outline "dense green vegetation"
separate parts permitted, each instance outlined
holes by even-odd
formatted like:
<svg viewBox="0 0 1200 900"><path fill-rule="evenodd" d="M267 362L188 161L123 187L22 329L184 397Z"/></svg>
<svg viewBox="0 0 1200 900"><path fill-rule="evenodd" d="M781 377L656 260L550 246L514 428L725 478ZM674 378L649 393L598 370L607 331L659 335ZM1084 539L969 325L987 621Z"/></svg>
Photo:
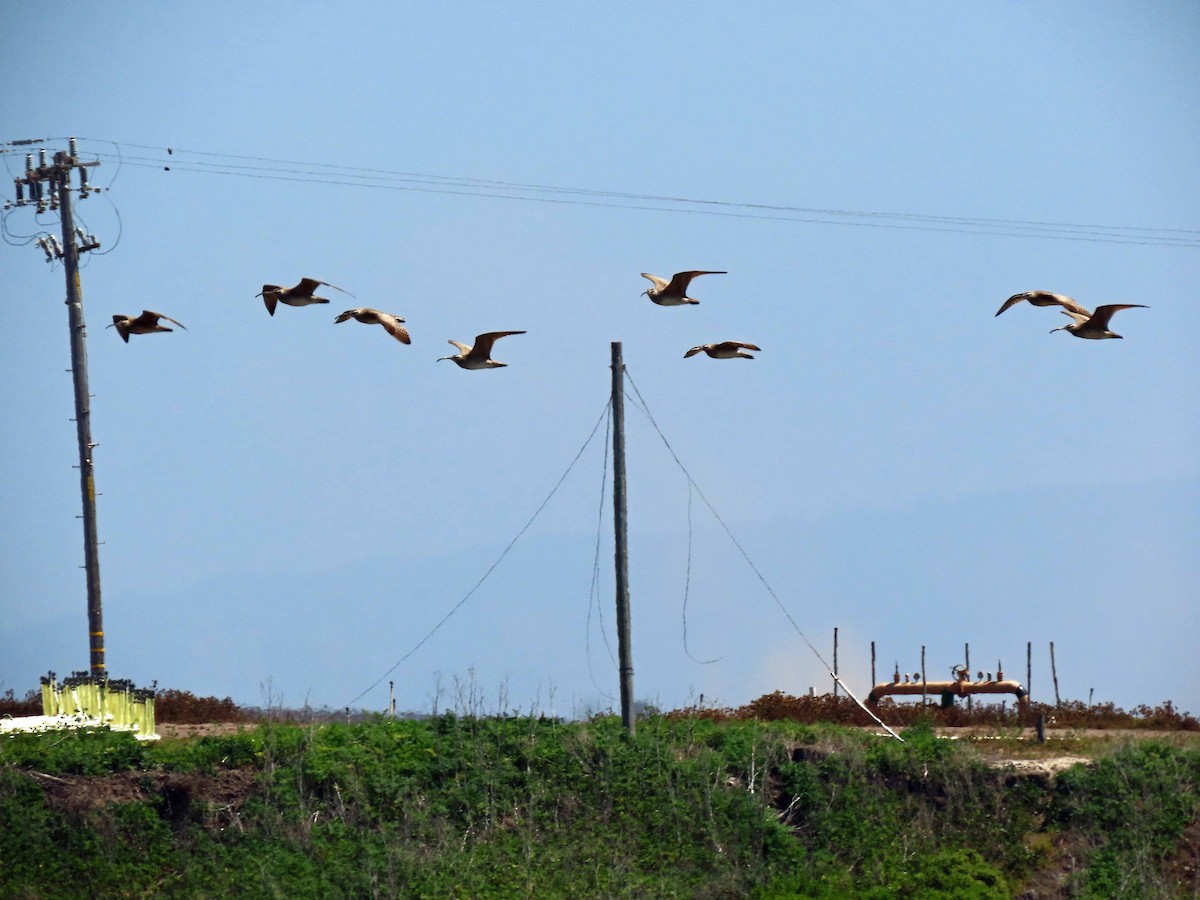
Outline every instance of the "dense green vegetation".
<svg viewBox="0 0 1200 900"><path fill-rule="evenodd" d="M1174 866L1200 815L1200 750L1140 740L1051 781L988 769L971 747L936 738L927 724L907 729L904 744L847 728L679 715L649 717L630 739L612 717L567 723L536 717L472 717L447 714L431 719L312 725L270 724L229 736L138 743L127 735L104 732L4 736L0 741L0 897L140 896L423 897L1012 897L1033 885L1084 898L1177 896L1182 869Z"/></svg>

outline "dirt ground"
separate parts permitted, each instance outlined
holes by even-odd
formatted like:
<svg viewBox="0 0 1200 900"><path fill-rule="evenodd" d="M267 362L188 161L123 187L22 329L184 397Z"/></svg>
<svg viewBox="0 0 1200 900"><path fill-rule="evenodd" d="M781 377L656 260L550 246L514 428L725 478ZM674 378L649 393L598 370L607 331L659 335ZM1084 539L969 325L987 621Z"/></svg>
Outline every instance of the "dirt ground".
<svg viewBox="0 0 1200 900"><path fill-rule="evenodd" d="M968 742L977 750L985 763L995 768L1011 769L1014 774L1037 775L1051 778L1060 772L1078 764L1090 764L1093 760L1133 741L1156 740L1179 746L1200 747L1200 732L1158 731L1139 729L1045 729L1045 743L1038 743L1036 729L999 730L982 727L940 728L935 731L940 737Z"/></svg>
<svg viewBox="0 0 1200 900"><path fill-rule="evenodd" d="M225 723L188 724L156 723L156 733L163 739L185 738L234 734L245 731L253 731L258 727L257 723L237 723L227 722Z"/></svg>

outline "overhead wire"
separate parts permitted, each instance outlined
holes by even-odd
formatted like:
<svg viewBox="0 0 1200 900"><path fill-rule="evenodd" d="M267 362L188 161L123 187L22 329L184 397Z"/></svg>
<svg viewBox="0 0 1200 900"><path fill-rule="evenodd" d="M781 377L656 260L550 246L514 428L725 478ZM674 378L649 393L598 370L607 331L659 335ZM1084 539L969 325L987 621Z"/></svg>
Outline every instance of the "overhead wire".
<svg viewBox="0 0 1200 900"><path fill-rule="evenodd" d="M687 480L724 530L745 561L799 636L837 684L841 686L860 708L893 737L903 742L902 738L865 705L833 669L805 634L741 543L685 467L658 424L630 373L626 367L625 377L633 388L639 402L638 407L648 419L656 433Z"/></svg>
<svg viewBox="0 0 1200 900"><path fill-rule="evenodd" d="M692 509L693 491L696 489L690 477L684 470L688 490L687 513L687 550L685 572L685 580L682 609L682 637L685 655L695 663L707 665L719 661L722 657L705 660L698 659L690 651L687 633L687 608L689 600L692 565L692 552L694 540ZM640 395L636 398L625 391L624 396L637 409L653 422L653 416L641 400Z"/></svg>
<svg viewBox="0 0 1200 900"><path fill-rule="evenodd" d="M600 566L600 556L602 537L603 516L605 505L612 419L611 397L606 408L607 418L598 508L596 537L587 618L585 629L585 655L589 677L594 688L609 701L618 699L601 687L596 678L591 657L591 617L593 608L596 609L600 633L614 671L619 667L612 650L604 624L601 604L599 598Z"/></svg>
<svg viewBox="0 0 1200 900"><path fill-rule="evenodd" d="M1200 229L1183 229L1139 226L1114 226L1019 219L945 216L921 214L839 210L831 208L807 207L692 198L679 196L567 187L460 176L450 176L335 164L305 162L268 157L228 154L170 148L170 152L186 153L271 163L272 167L280 165L306 166L353 172L366 172L370 178L386 176L409 180L426 180L447 181L533 191L591 195L629 199L746 207L771 210L823 214L955 222L973 224L994 224L1039 227L1122 231L1169 232L1200 235ZM268 168L239 166L234 164L207 164L215 166L245 168ZM145 145L128 145L148 149L162 149Z"/></svg>
<svg viewBox="0 0 1200 900"><path fill-rule="evenodd" d="M601 422L605 417L609 408L607 402L605 408L597 419L590 433L565 470L534 512L470 590L414 645L374 682L344 705L349 707L375 688L399 666L413 655L442 628L445 623L471 598L495 570L542 512L559 489L595 436Z"/></svg>
<svg viewBox="0 0 1200 900"><path fill-rule="evenodd" d="M687 629L687 610L689 598L692 566L693 534L692 504L694 488L689 478L687 483L688 491L687 514L687 556L685 582L682 609L682 637L685 654L695 663L706 665L718 662L722 657L703 660L694 656L689 647Z"/></svg>
<svg viewBox="0 0 1200 900"><path fill-rule="evenodd" d="M497 199L506 200L681 213L814 224L897 229L1158 246L1200 247L1200 229L1118 225L840 209L620 191L445 175L171 148L169 156L122 155L119 141L95 139L117 147L117 163L195 173ZM161 152L165 148L126 143L128 147Z"/></svg>

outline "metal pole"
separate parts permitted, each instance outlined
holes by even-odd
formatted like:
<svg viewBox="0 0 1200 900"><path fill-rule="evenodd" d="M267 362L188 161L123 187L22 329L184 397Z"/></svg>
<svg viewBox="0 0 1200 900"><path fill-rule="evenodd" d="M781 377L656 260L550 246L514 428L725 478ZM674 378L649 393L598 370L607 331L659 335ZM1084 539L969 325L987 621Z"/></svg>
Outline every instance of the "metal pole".
<svg viewBox="0 0 1200 900"><path fill-rule="evenodd" d="M611 342L613 441L614 542L616 594L616 607L622 724L631 736L635 731L635 720L633 706L633 670L631 648L630 605L628 578L626 486L623 396L623 363L621 342Z"/></svg>
<svg viewBox="0 0 1200 900"><path fill-rule="evenodd" d="M1025 686L1028 697L1031 699L1031 669L1032 647L1032 642L1027 640L1027 674Z"/></svg>
<svg viewBox="0 0 1200 900"><path fill-rule="evenodd" d="M833 696L838 698L838 683L837 679L838 671L838 628L834 627L833 646Z"/></svg>
<svg viewBox="0 0 1200 900"><path fill-rule="evenodd" d="M1061 704L1057 675L1055 657L1054 643L1052 640L1049 644L1050 657L1052 673L1052 679L1054 687L1055 697L1055 706L1060 708Z"/></svg>
<svg viewBox="0 0 1200 900"><path fill-rule="evenodd" d="M927 705L927 691L926 687L927 683L926 670L926 646L922 644L921 651L921 667L922 689L922 709Z"/></svg>
<svg viewBox="0 0 1200 900"><path fill-rule="evenodd" d="M90 423L90 397L87 372L86 331L82 307L82 295L78 265L79 249L76 242L71 196L72 157L60 152L55 158L63 239L69 321L71 336L71 354L83 513L90 658L90 670L93 677L104 677L106 673L104 638L102 617L94 472L92 452L96 444L92 441Z"/></svg>
<svg viewBox="0 0 1200 900"><path fill-rule="evenodd" d="M876 649L875 642L873 639L870 644L871 648L871 683L873 688L877 684L876 675Z"/></svg>
<svg viewBox="0 0 1200 900"><path fill-rule="evenodd" d="M965 666L968 672L967 679L971 681L969 649L969 643L964 643L964 650ZM972 707L972 698L969 694L967 697L967 707L969 711Z"/></svg>

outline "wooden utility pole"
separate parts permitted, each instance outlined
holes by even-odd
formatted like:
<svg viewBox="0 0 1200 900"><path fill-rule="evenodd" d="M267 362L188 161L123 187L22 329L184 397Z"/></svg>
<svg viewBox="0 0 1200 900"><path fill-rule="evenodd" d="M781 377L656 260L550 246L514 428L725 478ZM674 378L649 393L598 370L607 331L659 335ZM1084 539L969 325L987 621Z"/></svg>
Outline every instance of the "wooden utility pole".
<svg viewBox="0 0 1200 900"><path fill-rule="evenodd" d="M622 724L631 736L635 731L635 719L633 705L633 671L631 646L630 605L628 579L626 484L623 396L623 374L622 343L612 341L611 348L613 436L614 543L616 595L616 612Z"/></svg>
<svg viewBox="0 0 1200 900"><path fill-rule="evenodd" d="M27 155L25 177L14 179L17 189L17 206L35 205L38 212L57 211L61 220L62 246L45 237L39 243L49 260L62 259L66 276L66 300L71 338L71 355L82 502L90 661L90 672L93 677L105 678L106 669L99 566L93 450L97 445L92 440L90 422L90 397L87 372L86 335L79 270L79 254L99 248L99 243L74 226L71 173L78 170L80 176L79 197L99 189L89 187L87 180L88 167L98 165L98 161L84 163L79 160L75 138L70 138L68 152L55 152L52 164L47 164L46 150L39 150L39 163L35 168L32 154Z"/></svg>

